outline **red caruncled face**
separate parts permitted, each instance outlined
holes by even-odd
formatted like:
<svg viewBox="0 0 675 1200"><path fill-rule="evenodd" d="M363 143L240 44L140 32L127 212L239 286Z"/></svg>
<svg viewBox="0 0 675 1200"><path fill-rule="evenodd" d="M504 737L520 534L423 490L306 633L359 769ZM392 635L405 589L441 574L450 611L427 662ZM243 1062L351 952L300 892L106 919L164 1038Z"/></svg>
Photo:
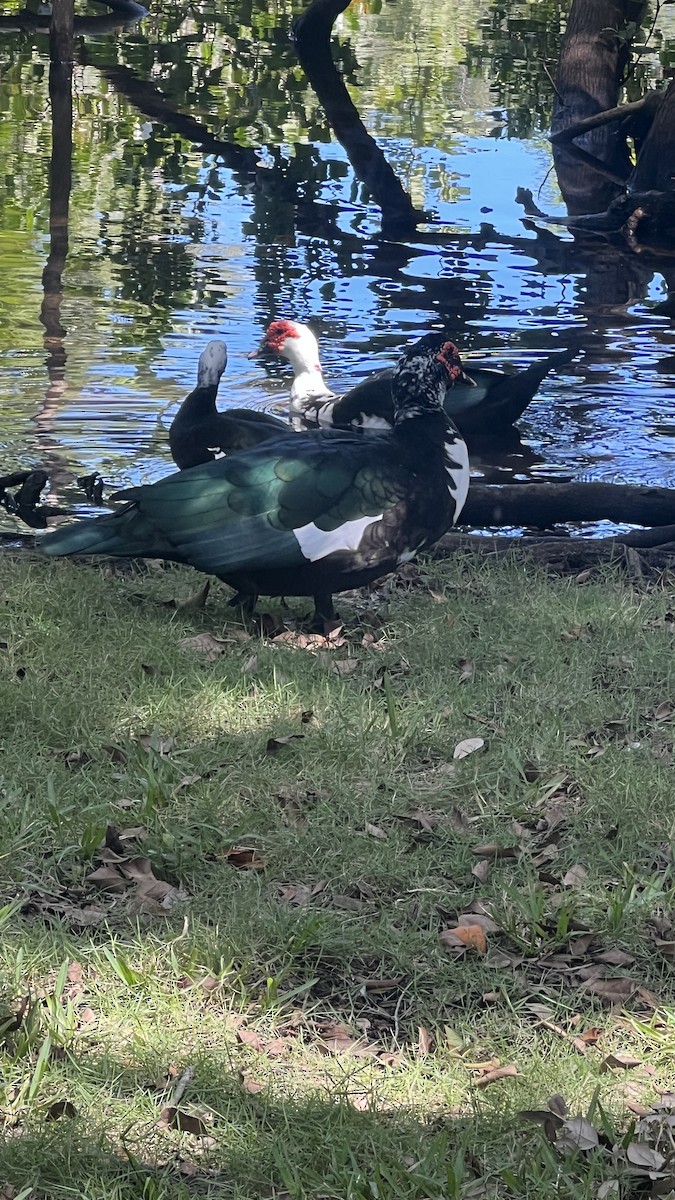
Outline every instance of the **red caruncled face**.
<svg viewBox="0 0 675 1200"><path fill-rule="evenodd" d="M449 376L453 383L463 377L463 373L460 355L457 347L452 341L446 341L441 347L436 356L436 360L443 364L447 371Z"/></svg>
<svg viewBox="0 0 675 1200"><path fill-rule="evenodd" d="M262 344L267 348L273 352L280 353L284 342L289 338L299 338L300 334L292 322L285 320L276 320L269 325L265 333Z"/></svg>

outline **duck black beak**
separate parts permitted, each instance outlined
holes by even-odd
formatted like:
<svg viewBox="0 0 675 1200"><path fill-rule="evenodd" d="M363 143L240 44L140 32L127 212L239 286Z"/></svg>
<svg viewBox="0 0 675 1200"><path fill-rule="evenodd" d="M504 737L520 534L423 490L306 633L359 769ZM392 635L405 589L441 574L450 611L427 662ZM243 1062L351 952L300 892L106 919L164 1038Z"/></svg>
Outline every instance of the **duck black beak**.
<svg viewBox="0 0 675 1200"><path fill-rule="evenodd" d="M264 356L269 353L269 347L265 337L263 338L256 348L246 354L246 358L249 360Z"/></svg>

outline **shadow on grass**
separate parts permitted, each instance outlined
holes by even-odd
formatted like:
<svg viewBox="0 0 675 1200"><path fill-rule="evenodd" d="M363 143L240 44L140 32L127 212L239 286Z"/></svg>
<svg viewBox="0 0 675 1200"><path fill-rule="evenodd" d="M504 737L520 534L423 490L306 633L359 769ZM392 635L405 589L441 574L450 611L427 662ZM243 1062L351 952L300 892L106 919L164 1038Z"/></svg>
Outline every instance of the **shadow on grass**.
<svg viewBox="0 0 675 1200"><path fill-rule="evenodd" d="M443 1105L425 1122L403 1108L378 1111L345 1068L344 1084L326 1100L316 1080L316 1094L303 1101L281 1098L266 1091L250 1096L239 1075L208 1050L190 1064L195 1073L181 1110L208 1123L205 1137L157 1127L164 1100L158 1097L152 1079L154 1062L133 1069L112 1057L92 1064L86 1055L72 1064L78 1072L103 1071L119 1102L127 1096L138 1114L113 1137L77 1116L12 1129L0 1148L0 1176L16 1188L33 1187L32 1197L85 1197L90 1200L203 1196L305 1198L372 1200L458 1200L505 1195L499 1174L491 1173L483 1155L508 1157L511 1192L524 1195L568 1194L560 1184L559 1165L536 1134L526 1133L521 1151L513 1152L513 1138L520 1135L511 1117L495 1108L490 1112L459 1116ZM578 1160L578 1174L568 1165L570 1196L592 1196L591 1181L602 1178L587 1161Z"/></svg>

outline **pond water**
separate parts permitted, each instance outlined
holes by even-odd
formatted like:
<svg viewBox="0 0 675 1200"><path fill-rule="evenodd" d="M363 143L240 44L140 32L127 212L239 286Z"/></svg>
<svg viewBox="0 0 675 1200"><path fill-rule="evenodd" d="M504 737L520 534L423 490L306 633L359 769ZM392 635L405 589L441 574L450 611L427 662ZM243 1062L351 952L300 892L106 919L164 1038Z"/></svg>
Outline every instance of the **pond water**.
<svg viewBox="0 0 675 1200"><path fill-rule="evenodd" d="M0 28L0 150L0 472L42 465L51 473L51 502L89 511L75 478L98 469L113 488L152 480L171 469L166 432L179 403L193 385L198 355L208 338L224 337L230 354L220 402L268 408L287 396L289 368L245 358L273 316L315 321L328 379L338 390L394 359L399 346L443 319L464 351L501 364L526 365L581 332L587 354L547 379L520 422L522 443L517 453L474 464L489 479L547 477L675 484L675 341L667 291L673 260L616 251L607 259L585 252L547 255L523 221L515 190L528 186L543 211L564 214L545 133L550 119L551 82L563 22L561 4L548 0L506 6L481 0L361 0L337 20L334 52L362 116L414 200L444 223L444 240L383 241L379 219L298 66L288 29L301 4L252 0L161 2L139 23L111 32L94 20L77 36L69 245L57 318L63 338L41 324L44 267L49 253L51 123L46 26L17 17L19 0L11 0ZM639 69L655 80L670 70L675 21L666 7ZM196 145L178 114L191 115L222 147ZM488 221L499 235L471 238ZM572 244L563 227L551 225L551 236ZM2 514L2 528L13 529L15 518Z"/></svg>

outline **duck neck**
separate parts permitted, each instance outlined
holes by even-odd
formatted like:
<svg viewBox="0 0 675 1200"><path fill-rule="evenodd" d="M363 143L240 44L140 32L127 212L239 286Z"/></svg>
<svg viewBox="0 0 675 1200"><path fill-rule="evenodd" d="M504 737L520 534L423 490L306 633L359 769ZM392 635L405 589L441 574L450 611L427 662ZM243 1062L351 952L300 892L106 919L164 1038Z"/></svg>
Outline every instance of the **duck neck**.
<svg viewBox="0 0 675 1200"><path fill-rule="evenodd" d="M294 377L290 392L291 406L300 405L306 401L322 397L329 397L333 394L325 382L319 358L318 347L314 338L299 338L288 339L284 345L283 353L293 368Z"/></svg>
<svg viewBox="0 0 675 1200"><path fill-rule="evenodd" d="M443 445L448 431L453 427L442 406L446 390L446 379L435 377L423 379L413 376L394 384L394 429L408 439L412 437L422 437L428 440L429 447Z"/></svg>
<svg viewBox="0 0 675 1200"><path fill-rule="evenodd" d="M213 384L206 385L200 384L187 396L181 407L183 416L196 417L202 417L216 411L216 402L218 387L218 380Z"/></svg>

